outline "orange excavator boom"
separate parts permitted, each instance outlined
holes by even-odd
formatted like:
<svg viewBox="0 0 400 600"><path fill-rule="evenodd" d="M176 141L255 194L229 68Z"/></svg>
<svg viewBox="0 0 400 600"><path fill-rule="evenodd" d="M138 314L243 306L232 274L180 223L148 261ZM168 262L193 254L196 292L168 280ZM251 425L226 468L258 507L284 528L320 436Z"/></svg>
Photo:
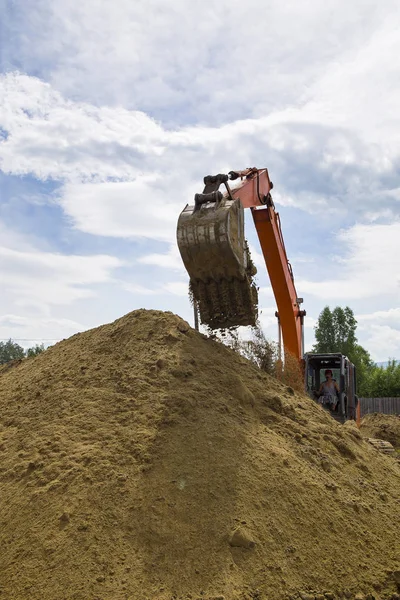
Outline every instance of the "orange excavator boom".
<svg viewBox="0 0 400 600"><path fill-rule="evenodd" d="M276 210L270 193L273 187L267 169L248 169L247 171L236 173L243 181L234 191L235 197L239 198L244 208L250 208L269 276L278 309L277 315L282 331L285 349L300 360L303 356L304 350L304 331L303 331L305 311L301 310L302 299L297 296L292 268L287 256L281 226L279 214ZM231 179L236 177L231 171Z"/></svg>
<svg viewBox="0 0 400 600"><path fill-rule="evenodd" d="M232 171L227 175L208 176L204 179L205 187L202 194L196 194L194 205L185 207L178 221L177 239L182 258L190 276L192 293L199 306L201 320L212 328L254 324L257 316L257 295L252 277L254 273L244 236L243 208L250 208L274 294L278 310L277 315L282 332L285 349L300 360L303 356L303 324L305 312L301 310L302 299L298 298L291 267L287 257L279 217L271 196L272 185L267 169L250 168L242 171ZM232 190L227 182L239 180L239 185ZM226 185L225 195L218 191L221 184Z"/></svg>

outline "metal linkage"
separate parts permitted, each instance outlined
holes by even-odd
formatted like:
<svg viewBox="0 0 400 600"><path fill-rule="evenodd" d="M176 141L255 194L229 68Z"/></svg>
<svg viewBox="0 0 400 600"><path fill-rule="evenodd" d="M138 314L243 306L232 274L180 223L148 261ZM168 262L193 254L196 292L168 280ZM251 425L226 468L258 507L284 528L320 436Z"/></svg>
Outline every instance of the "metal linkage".
<svg viewBox="0 0 400 600"><path fill-rule="evenodd" d="M209 203L215 203L215 208L219 208L218 207L223 198L223 194L219 191L219 187L223 184L225 185L229 199L234 200L232 192L228 184L229 176L225 174L219 174L214 176L210 175L207 176L203 179L205 186L202 194L195 194L195 211L199 210L203 204Z"/></svg>

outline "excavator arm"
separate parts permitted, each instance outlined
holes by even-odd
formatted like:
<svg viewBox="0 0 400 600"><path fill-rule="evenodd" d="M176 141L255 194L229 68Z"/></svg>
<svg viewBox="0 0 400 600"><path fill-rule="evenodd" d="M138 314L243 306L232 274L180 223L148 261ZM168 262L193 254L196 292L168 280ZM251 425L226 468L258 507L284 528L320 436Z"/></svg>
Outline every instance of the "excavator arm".
<svg viewBox="0 0 400 600"><path fill-rule="evenodd" d="M254 325L257 318L257 291L253 279L255 272L244 236L244 208L250 208L274 294L278 310L277 315L282 331L285 349L300 360L303 354L303 322L305 313L300 307L302 301L297 295L291 266L287 257L279 218L270 193L273 187L266 169L253 168L242 171L232 171L227 175L208 176L204 179L205 187L202 194L196 194L194 206L187 205L178 220L177 240L183 261L190 277L190 284L193 297L199 309L201 321L213 328L221 328L239 325ZM240 179L240 184L232 190L228 182ZM224 184L227 191L223 195L218 188Z"/></svg>

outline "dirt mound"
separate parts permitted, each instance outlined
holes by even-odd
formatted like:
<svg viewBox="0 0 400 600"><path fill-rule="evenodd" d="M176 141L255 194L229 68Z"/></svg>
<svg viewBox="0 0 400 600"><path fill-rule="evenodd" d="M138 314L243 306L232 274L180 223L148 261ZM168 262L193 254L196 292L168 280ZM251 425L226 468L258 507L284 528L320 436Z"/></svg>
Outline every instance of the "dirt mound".
<svg viewBox="0 0 400 600"><path fill-rule="evenodd" d="M400 562L400 523L398 518L400 470L396 462L373 449L352 425L341 427L318 405L277 382L221 344L197 333L172 313L139 310L111 324L75 336L0 375L0 545L1 551L0 590L6 599L75 600L268 599L321 597L331 598L372 592L376 597L395 592Z"/></svg>
<svg viewBox="0 0 400 600"><path fill-rule="evenodd" d="M398 450L400 450L400 415L387 415L379 413L372 413L374 414L367 415L362 419L360 429L361 433L366 437L377 438L385 440L389 442Z"/></svg>

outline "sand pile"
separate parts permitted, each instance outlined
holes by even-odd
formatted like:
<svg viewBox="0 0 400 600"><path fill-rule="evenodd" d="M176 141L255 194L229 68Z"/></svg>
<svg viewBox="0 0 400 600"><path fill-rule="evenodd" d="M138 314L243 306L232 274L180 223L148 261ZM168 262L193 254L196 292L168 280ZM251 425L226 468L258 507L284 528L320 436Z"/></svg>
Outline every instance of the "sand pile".
<svg viewBox="0 0 400 600"><path fill-rule="evenodd" d="M400 584L400 469L396 462L371 448L353 425L342 427L315 403L278 383L227 348L191 330L185 322L170 313L139 310L111 324L66 339L35 359L26 360L0 375L0 545L1 552L0 591L6 600L42 600L211 599L270 600L293 597L305 600L343 597L354 598L357 593L389 598Z"/></svg>
<svg viewBox="0 0 400 600"><path fill-rule="evenodd" d="M377 413L372 413L374 414L366 415L362 420L360 429L362 434L366 437L383 439L391 443L395 449L400 450L400 415L388 415Z"/></svg>

